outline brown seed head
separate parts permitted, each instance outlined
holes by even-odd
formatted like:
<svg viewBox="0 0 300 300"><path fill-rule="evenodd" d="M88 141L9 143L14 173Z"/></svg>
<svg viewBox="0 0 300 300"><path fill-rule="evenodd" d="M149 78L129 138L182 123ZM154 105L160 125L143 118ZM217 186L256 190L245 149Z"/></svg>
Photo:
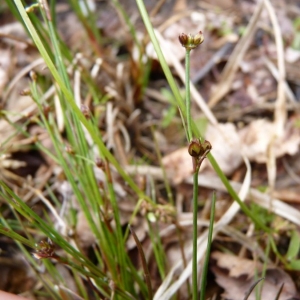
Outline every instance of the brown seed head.
<svg viewBox="0 0 300 300"><path fill-rule="evenodd" d="M208 152L207 153L212 149L211 143L209 141L205 140L202 144L202 145L204 152Z"/></svg>
<svg viewBox="0 0 300 300"><path fill-rule="evenodd" d="M188 150L189 154L193 157L198 157L202 155L200 154L204 151L203 150L200 140L196 138L194 138L189 144Z"/></svg>
<svg viewBox="0 0 300 300"><path fill-rule="evenodd" d="M187 45L188 41L188 35L184 33L183 33L179 35L179 40L183 47L185 47Z"/></svg>
<svg viewBox="0 0 300 300"><path fill-rule="evenodd" d="M53 257L55 249L55 245L53 244L51 240L47 241L41 241L37 246L36 252L32 254L38 259L49 258Z"/></svg>
<svg viewBox="0 0 300 300"><path fill-rule="evenodd" d="M202 33L202 31L199 31L194 37L194 41L193 41L196 46L196 47L202 43L203 43L204 39L204 37Z"/></svg>
<svg viewBox="0 0 300 300"><path fill-rule="evenodd" d="M188 34L183 33L180 35L179 36L179 40L183 47L184 47L188 50L191 50L195 48L199 45L204 41L204 37L201 31L195 35Z"/></svg>

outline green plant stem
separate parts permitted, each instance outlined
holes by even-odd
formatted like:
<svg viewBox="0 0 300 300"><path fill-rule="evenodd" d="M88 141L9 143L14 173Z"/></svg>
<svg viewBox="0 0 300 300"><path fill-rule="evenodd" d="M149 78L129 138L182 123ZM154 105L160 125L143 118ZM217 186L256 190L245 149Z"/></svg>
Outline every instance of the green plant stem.
<svg viewBox="0 0 300 300"><path fill-rule="evenodd" d="M197 242L198 230L197 226L198 208L198 188L199 190L198 181L199 168L196 168L193 177L193 246L192 269L192 282L193 300L196 300L198 295L198 290L197 269ZM185 64L185 68L186 74L185 72L186 79L185 83L186 87L186 110L187 130L187 134L188 142L192 141L192 123L191 110L190 87L190 49L186 49Z"/></svg>
<svg viewBox="0 0 300 300"><path fill-rule="evenodd" d="M190 49L186 49L185 61L185 65L186 93L186 111L187 127L188 141L190 142L192 139L192 127L191 108L190 89Z"/></svg>
<svg viewBox="0 0 300 300"><path fill-rule="evenodd" d="M202 272L201 285L200 300L205 300L205 293L207 281L208 265L210 256L213 233L213 231L215 212L215 207L216 197L215 192L213 192L211 208L210 219L208 235L207 248L204 263Z"/></svg>
<svg viewBox="0 0 300 300"><path fill-rule="evenodd" d="M198 230L197 226L198 208L198 176L199 170L196 170L193 176L193 247L192 268L192 280L193 300L197 300L198 291L198 287L197 289L198 284L197 279L197 236Z"/></svg>

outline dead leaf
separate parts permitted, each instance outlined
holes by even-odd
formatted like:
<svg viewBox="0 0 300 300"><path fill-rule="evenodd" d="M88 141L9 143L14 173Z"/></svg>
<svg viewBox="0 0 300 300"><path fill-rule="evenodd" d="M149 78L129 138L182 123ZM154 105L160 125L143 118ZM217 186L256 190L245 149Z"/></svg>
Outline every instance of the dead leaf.
<svg viewBox="0 0 300 300"><path fill-rule="evenodd" d="M235 125L231 123L224 123L217 126L208 125L205 136L207 140L211 143L212 147L211 152L222 170L226 175L230 175L242 162L242 157L240 149L241 145L240 139L236 129ZM212 168L210 165L209 163L209 167Z"/></svg>
<svg viewBox="0 0 300 300"><path fill-rule="evenodd" d="M167 173L174 183L177 184L181 182L185 179L191 176L193 170L192 163L192 159L188 152L188 151L187 147L184 147L177 150L163 157L162 162Z"/></svg>
<svg viewBox="0 0 300 300"><path fill-rule="evenodd" d="M242 300L253 284L262 276L260 272L264 269L262 263L253 261L253 260L242 258L229 254L218 252L213 252L211 256L215 260L217 265L211 268L214 274L215 274L217 283L225 290L223 295L226 299L235 300ZM283 289L278 300L285 300L297 296L297 290L290 276L283 270L273 266L267 268L265 279L259 284L263 285L261 295L261 299L275 299L278 292L282 284L284 283ZM256 300L255 292L252 292L248 299L249 300ZM255 269L258 273L258 278L255 277Z"/></svg>
<svg viewBox="0 0 300 300"><path fill-rule="evenodd" d="M238 257L233 255L220 252L215 252L211 255L213 259L217 260L217 264L220 268L229 270L228 271L228 275L231 277L239 277L244 275L248 278L252 278L255 274L255 270L262 271L261 264L257 264L255 263L251 260L243 258Z"/></svg>
<svg viewBox="0 0 300 300"><path fill-rule="evenodd" d="M253 122L244 128L239 132L242 144L242 152L249 160L258 162L262 163L267 161L267 151L272 139L273 139L276 131L275 124L265 119L260 119ZM274 149L275 153L275 157L280 157L286 154L293 155L297 153L299 148L300 140L300 130L295 125L293 121L290 121L286 124L284 133L282 137L278 137L275 143Z"/></svg>

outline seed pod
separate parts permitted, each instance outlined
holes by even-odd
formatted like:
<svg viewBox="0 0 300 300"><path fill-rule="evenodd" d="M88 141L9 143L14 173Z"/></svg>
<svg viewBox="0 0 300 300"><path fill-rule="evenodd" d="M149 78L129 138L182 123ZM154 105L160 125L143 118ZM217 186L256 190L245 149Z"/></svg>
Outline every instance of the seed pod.
<svg viewBox="0 0 300 300"><path fill-rule="evenodd" d="M197 157L201 156L203 152L203 148L199 139L195 138L189 143L188 151L189 153L192 157Z"/></svg>
<svg viewBox="0 0 300 300"><path fill-rule="evenodd" d="M184 47L188 50L191 50L195 48L199 45L204 41L204 37L201 31L195 35L188 34L183 33L180 35L179 36L179 40L183 47Z"/></svg>
<svg viewBox="0 0 300 300"><path fill-rule="evenodd" d="M184 46L188 45L189 41L189 36L187 34L183 33L180 35L179 36L179 40L183 47L186 47Z"/></svg>
<svg viewBox="0 0 300 300"><path fill-rule="evenodd" d="M47 241L41 241L36 247L36 252L34 253L33 254L35 258L40 259L46 258L50 258L54 256L55 248L55 246L51 240L50 239Z"/></svg>
<svg viewBox="0 0 300 300"><path fill-rule="evenodd" d="M206 151L208 153L212 148L211 143L209 141L205 140L202 144L202 146L204 151L203 155Z"/></svg>
<svg viewBox="0 0 300 300"><path fill-rule="evenodd" d="M198 31L200 32L194 36L194 41L193 41L196 47L202 43L203 43L204 39L204 37L202 33L202 31Z"/></svg>

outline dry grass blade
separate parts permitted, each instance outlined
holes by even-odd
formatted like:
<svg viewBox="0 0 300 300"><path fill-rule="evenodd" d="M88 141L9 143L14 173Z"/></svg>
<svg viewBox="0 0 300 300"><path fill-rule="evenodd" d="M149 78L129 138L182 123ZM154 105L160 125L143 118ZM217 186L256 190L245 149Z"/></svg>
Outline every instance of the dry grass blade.
<svg viewBox="0 0 300 300"><path fill-rule="evenodd" d="M16 76L11 80L8 86L3 95L4 102L5 100L6 102L7 98L15 86L18 81L24 76L32 70L38 66L39 66L46 63L44 61L42 58L38 58L38 59L34 61L28 65L18 72Z"/></svg>
<svg viewBox="0 0 300 300"><path fill-rule="evenodd" d="M275 121L277 129L276 135L280 136L283 134L285 121L286 121L285 92L285 69L284 52L283 45L282 34L276 14L272 5L269 0L264 0L264 4L269 14L270 18L274 31L275 40L278 60L278 73L279 73L277 93L277 98L275 108Z"/></svg>
<svg viewBox="0 0 300 300"><path fill-rule="evenodd" d="M246 294L243 300L247 300L251 293L260 281L264 280L264 278L261 278L259 279L251 286L249 290Z"/></svg>
<svg viewBox="0 0 300 300"><path fill-rule="evenodd" d="M278 291L276 298L273 300L279 300L279 298L284 286L284 283L283 283Z"/></svg>
<svg viewBox="0 0 300 300"><path fill-rule="evenodd" d="M148 268L146 260L142 246L137 236L134 231L131 227L129 227L130 231L131 232L136 243L141 260L144 272L144 274L146 282L148 288L149 298L150 300L153 299L153 289L152 289L150 273Z"/></svg>
<svg viewBox="0 0 300 300"><path fill-rule="evenodd" d="M279 76L279 72L278 70L271 60L267 59L269 58L265 56L264 58L263 56L263 60L266 66L276 80L279 81L280 77ZM296 107L297 105L297 100L293 92L285 80L284 83L286 96L291 103L292 103L293 107Z"/></svg>
<svg viewBox="0 0 300 300"><path fill-rule="evenodd" d="M274 9L269 0L264 0L264 4L269 14L274 30L278 61L278 78L277 99L275 105L275 110L274 114L275 126L276 132L274 132L274 136L270 137L270 141L268 149L267 169L268 175L269 189L270 199L272 199L273 192L275 188L276 172L276 160L274 150L275 143L276 139L282 136L284 132L284 127L286 119L286 115L285 84L285 73L284 52L283 47L282 34L280 28ZM272 205L272 203L269 204Z"/></svg>
<svg viewBox="0 0 300 300"><path fill-rule="evenodd" d="M261 1L257 5L256 11L252 17L250 23L249 23L245 33L241 39L236 46L233 52L230 57L230 58L223 71L221 80L215 90L216 91L211 97L209 101L209 107L214 107L227 93L230 90L232 81L241 61L242 61L246 51L249 46L252 37L255 31L257 23L263 8L265 2Z"/></svg>

